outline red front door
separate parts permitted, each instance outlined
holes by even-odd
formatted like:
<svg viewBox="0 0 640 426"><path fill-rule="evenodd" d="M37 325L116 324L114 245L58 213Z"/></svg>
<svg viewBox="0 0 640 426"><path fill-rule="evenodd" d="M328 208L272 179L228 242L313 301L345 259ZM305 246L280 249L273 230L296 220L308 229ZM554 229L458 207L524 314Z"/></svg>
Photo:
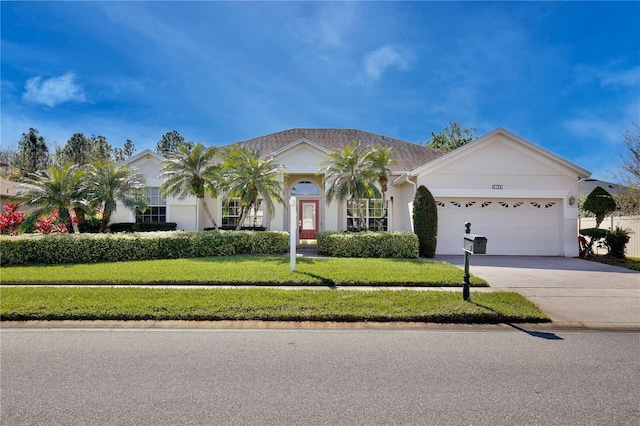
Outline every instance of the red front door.
<svg viewBox="0 0 640 426"><path fill-rule="evenodd" d="M319 200L299 200L299 239L303 240L308 239L316 239L318 228L318 212Z"/></svg>

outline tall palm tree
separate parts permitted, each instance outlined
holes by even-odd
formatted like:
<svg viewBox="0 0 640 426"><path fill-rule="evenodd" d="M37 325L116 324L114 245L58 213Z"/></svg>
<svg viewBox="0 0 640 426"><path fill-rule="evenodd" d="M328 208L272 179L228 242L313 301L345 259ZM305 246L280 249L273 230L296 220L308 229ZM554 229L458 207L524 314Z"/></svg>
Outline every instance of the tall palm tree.
<svg viewBox="0 0 640 426"><path fill-rule="evenodd" d="M57 210L59 215L59 219L69 227L73 228L74 232L79 233L80 231L76 222L72 220L73 209L85 198L86 194L85 174L83 170L74 164L68 163L63 166L52 166L47 169L29 175L18 188L17 193L14 199L30 209L26 220L32 222L42 215L51 215Z"/></svg>
<svg viewBox="0 0 640 426"><path fill-rule="evenodd" d="M97 163L88 167L87 172L88 176L90 200L98 209L102 208L102 218L99 227L99 232L103 232L108 224L112 215L116 210L118 201L131 210L138 208L144 208L146 204L145 190L146 186L145 177L141 174L136 173L132 168L124 165L118 166L110 161L101 163Z"/></svg>
<svg viewBox="0 0 640 426"><path fill-rule="evenodd" d="M234 145L225 149L225 159L223 163L224 189L228 198L238 198L241 206L241 215L235 230L240 230L247 214L256 204L260 196L270 215L274 214L275 209L274 201L280 204L284 204L283 195L283 182L281 178L283 174L283 166L274 162L272 158L262 159L258 152L245 146Z"/></svg>
<svg viewBox="0 0 640 426"><path fill-rule="evenodd" d="M378 175L378 181L382 194L382 206L383 212L381 220L383 222L387 215L387 210L386 195L389 177L391 173L389 166L396 163L395 158L396 152L391 146L380 146L376 145L370 153L369 158L374 169Z"/></svg>
<svg viewBox="0 0 640 426"><path fill-rule="evenodd" d="M163 196L177 196L181 201L188 195L192 195L198 198L214 228L218 228L217 224L210 211L205 199L205 192L209 192L213 198L217 197L219 189L220 171L220 164L215 161L217 149L213 147L205 148L203 144L199 143L192 147L186 144L178 145L175 152L167 152L167 159L163 161L160 178L165 180L161 187Z"/></svg>
<svg viewBox="0 0 640 426"><path fill-rule="evenodd" d="M341 202L348 201L356 206L358 218L357 229L365 229L366 225L363 220L364 216L361 200L365 198L380 198L380 192L375 183L380 173L373 167L370 157L372 151L360 145L359 139L355 139L351 145L347 145L344 149L336 149L329 152L326 159L321 163L319 173L324 173L323 183L326 189L326 196L328 203L335 199ZM354 217L353 229L356 228Z"/></svg>

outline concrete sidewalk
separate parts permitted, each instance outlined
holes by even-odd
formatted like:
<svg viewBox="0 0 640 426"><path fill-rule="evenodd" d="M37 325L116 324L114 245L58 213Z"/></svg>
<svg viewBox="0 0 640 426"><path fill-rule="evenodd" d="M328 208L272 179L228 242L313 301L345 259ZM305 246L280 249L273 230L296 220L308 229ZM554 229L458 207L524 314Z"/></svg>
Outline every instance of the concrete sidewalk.
<svg viewBox="0 0 640 426"><path fill-rule="evenodd" d="M568 326L582 326L594 329L619 329L640 330L640 272L576 258L521 256L498 256L472 255L470 261L470 273L486 280L492 288L502 290L516 292L526 297L549 315L555 324ZM438 256L435 260L443 260L462 268L464 267L464 255L458 256Z"/></svg>

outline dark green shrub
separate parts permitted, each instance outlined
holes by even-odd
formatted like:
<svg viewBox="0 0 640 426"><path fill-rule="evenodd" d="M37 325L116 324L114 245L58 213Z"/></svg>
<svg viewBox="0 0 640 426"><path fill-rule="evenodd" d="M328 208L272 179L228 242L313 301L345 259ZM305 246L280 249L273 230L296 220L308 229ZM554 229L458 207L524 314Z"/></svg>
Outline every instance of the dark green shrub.
<svg viewBox="0 0 640 426"><path fill-rule="evenodd" d="M146 232L169 231L175 231L177 228L177 224L173 222L141 222L133 224L132 229L135 232Z"/></svg>
<svg viewBox="0 0 640 426"><path fill-rule="evenodd" d="M596 219L596 228L599 227L606 215L616 210L616 203L611 194L598 185L587 197L583 205L583 209L595 215Z"/></svg>
<svg viewBox="0 0 640 426"><path fill-rule="evenodd" d="M618 258L625 258L626 244L630 241L629 231L618 227L613 231L607 231L605 238L605 243L609 249L609 255Z"/></svg>
<svg viewBox="0 0 640 426"><path fill-rule="evenodd" d="M317 233L317 242L319 254L335 257L384 258L416 258L418 254L418 240L415 234L408 232L372 232L368 231L358 232L344 232L322 231Z"/></svg>
<svg viewBox="0 0 640 426"><path fill-rule="evenodd" d="M589 237L589 240L584 247L580 245L579 257L583 258L588 256L592 254L592 249L595 244L599 241L604 239L608 232L607 230L598 228L586 228L579 231L582 236Z"/></svg>
<svg viewBox="0 0 640 426"><path fill-rule="evenodd" d="M419 257L433 258L435 256L437 241L437 224L438 220L436 203L430 191L425 186L421 185L417 190L414 198L413 211L413 215L414 233L418 236L419 246Z"/></svg>
<svg viewBox="0 0 640 426"><path fill-rule="evenodd" d="M132 226L133 228L134 223L128 222L124 222L122 223L113 223L108 226L108 228L112 233L127 232L133 232Z"/></svg>
<svg viewBox="0 0 640 426"><path fill-rule="evenodd" d="M177 224L174 222L146 222L136 223L125 222L121 223L113 223L108 226L109 230L114 233L123 232L146 232L169 231L175 231L177 228Z"/></svg>
<svg viewBox="0 0 640 426"><path fill-rule="evenodd" d="M241 227L242 232L243 231L266 231L266 227L262 226L260 227ZM221 226L217 229L221 230L230 231L235 231L236 227L234 226ZM203 229L207 231L215 230L215 228L209 227Z"/></svg>
<svg viewBox="0 0 640 426"><path fill-rule="evenodd" d="M194 232L176 231L171 232L120 233L104 234L52 234L48 235L28 234L17 236L0 236L0 262L1 266L28 264L88 263L96 262L222 256L241 254L269 254L274 255L283 254L287 251L288 232L256 232L244 231L234 232L220 231Z"/></svg>
<svg viewBox="0 0 640 426"><path fill-rule="evenodd" d="M594 228L587 228L579 230L579 233L584 236L590 237L596 241L600 239L605 238L608 232L606 229Z"/></svg>

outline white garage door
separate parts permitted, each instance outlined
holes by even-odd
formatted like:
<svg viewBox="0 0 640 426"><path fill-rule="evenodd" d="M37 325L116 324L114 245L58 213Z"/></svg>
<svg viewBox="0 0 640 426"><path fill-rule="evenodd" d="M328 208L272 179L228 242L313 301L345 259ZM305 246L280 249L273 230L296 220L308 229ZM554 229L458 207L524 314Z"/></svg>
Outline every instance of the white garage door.
<svg viewBox="0 0 640 426"><path fill-rule="evenodd" d="M438 229L437 254L462 254L462 240L465 228L465 222L471 222L471 232L487 237L487 254L500 255L538 255L559 256L561 252L561 199L496 199L466 198L462 199L444 198L437 198L438 210Z"/></svg>

